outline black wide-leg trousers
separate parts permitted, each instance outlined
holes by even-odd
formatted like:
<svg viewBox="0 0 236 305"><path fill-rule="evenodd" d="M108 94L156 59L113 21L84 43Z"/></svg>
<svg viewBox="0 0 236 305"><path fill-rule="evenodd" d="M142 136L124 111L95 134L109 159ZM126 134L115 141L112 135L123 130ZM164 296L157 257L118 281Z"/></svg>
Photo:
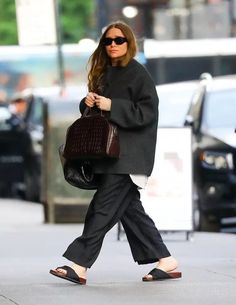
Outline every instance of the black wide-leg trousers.
<svg viewBox="0 0 236 305"><path fill-rule="evenodd" d="M161 258L171 256L162 239L160 234L151 218L145 212L140 199L140 194L137 187L132 181L129 175L123 174L101 174L101 178L99 186L89 206L85 220L83 233L71 243L63 255L65 257L71 261L82 266L89 268L93 265L99 254L102 246L103 240L107 232L120 220L126 233L133 257L134 261L140 264L144 264L156 262Z"/></svg>

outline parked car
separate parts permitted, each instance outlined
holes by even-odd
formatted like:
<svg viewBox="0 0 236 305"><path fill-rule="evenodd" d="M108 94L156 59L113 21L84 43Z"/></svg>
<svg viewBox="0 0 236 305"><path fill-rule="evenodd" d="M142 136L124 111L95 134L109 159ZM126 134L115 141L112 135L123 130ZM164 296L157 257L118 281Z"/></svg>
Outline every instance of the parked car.
<svg viewBox="0 0 236 305"><path fill-rule="evenodd" d="M25 126L23 120L11 112L7 106L0 106L0 144L1 148L0 153L0 196L8 196L16 192L16 185L21 182L24 178L24 168L29 168L28 164L31 163L31 150L30 139L29 134L25 132Z"/></svg>
<svg viewBox="0 0 236 305"><path fill-rule="evenodd" d="M41 177L42 145L43 135L43 106L45 102L57 102L69 100L75 100L79 102L85 94L86 90L85 86L70 87L66 88L61 92L60 88L56 86L48 88L27 89L15 95L10 108L13 112L15 101L19 100L24 101L26 105L24 113L12 113L8 110L8 116L4 113L5 118L4 123L0 123L0 143L1 147L0 156L0 195L14 196L18 194L28 201L40 201Z"/></svg>
<svg viewBox="0 0 236 305"><path fill-rule="evenodd" d="M179 82L167 84L160 85L156 86L156 88L159 98L159 127L183 127L184 125L187 113L190 106L193 95L198 85L198 81L185 81L183 82Z"/></svg>
<svg viewBox="0 0 236 305"><path fill-rule="evenodd" d="M201 230L218 231L223 218L236 216L236 136L235 132L236 122L236 76L220 77L213 78L208 74L204 74L194 95L185 120L185 126L191 126L193 134L193 157L194 179L194 205L195 211L194 215L195 227Z"/></svg>

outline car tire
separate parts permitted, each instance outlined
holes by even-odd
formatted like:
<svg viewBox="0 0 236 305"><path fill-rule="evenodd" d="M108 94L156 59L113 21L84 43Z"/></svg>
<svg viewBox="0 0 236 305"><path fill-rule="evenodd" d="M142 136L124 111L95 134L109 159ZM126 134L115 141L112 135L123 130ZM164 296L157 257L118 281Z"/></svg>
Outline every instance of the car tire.
<svg viewBox="0 0 236 305"><path fill-rule="evenodd" d="M219 232L220 230L220 221L216 219L212 219L205 213L201 211L200 216L200 231L215 232Z"/></svg>
<svg viewBox="0 0 236 305"><path fill-rule="evenodd" d="M35 202L39 202L39 185L38 180L35 174L28 171L25 171L25 175L24 179L25 185L24 199L27 201Z"/></svg>
<svg viewBox="0 0 236 305"><path fill-rule="evenodd" d="M198 206L195 202L194 204L193 211L193 225L194 231L200 231L200 211Z"/></svg>
<svg viewBox="0 0 236 305"><path fill-rule="evenodd" d="M200 231L200 215L199 200L199 196L198 194L196 185L194 183L193 188L193 227L194 231Z"/></svg>
<svg viewBox="0 0 236 305"><path fill-rule="evenodd" d="M220 222L219 220L214 218L210 218L205 212L200 209L200 205L199 201L200 200L195 198L194 202L193 211L193 225L194 231L202 231L215 232L219 232L220 230Z"/></svg>

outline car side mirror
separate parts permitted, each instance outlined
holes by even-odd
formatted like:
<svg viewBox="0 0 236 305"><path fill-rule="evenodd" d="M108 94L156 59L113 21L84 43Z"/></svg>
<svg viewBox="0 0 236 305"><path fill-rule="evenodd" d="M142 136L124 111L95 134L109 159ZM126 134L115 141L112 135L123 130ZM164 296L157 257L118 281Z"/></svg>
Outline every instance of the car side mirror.
<svg viewBox="0 0 236 305"><path fill-rule="evenodd" d="M193 127L194 125L194 120L192 116L191 115L187 115L184 122L184 126Z"/></svg>

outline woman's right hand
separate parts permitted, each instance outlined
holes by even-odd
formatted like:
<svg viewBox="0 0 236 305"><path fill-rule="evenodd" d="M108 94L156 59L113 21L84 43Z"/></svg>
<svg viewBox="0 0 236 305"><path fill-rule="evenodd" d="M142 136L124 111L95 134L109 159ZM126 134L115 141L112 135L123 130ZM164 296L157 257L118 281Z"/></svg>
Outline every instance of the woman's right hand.
<svg viewBox="0 0 236 305"><path fill-rule="evenodd" d="M92 92L89 92L86 97L85 100L85 104L89 107L93 107L95 103L95 98L96 94Z"/></svg>

